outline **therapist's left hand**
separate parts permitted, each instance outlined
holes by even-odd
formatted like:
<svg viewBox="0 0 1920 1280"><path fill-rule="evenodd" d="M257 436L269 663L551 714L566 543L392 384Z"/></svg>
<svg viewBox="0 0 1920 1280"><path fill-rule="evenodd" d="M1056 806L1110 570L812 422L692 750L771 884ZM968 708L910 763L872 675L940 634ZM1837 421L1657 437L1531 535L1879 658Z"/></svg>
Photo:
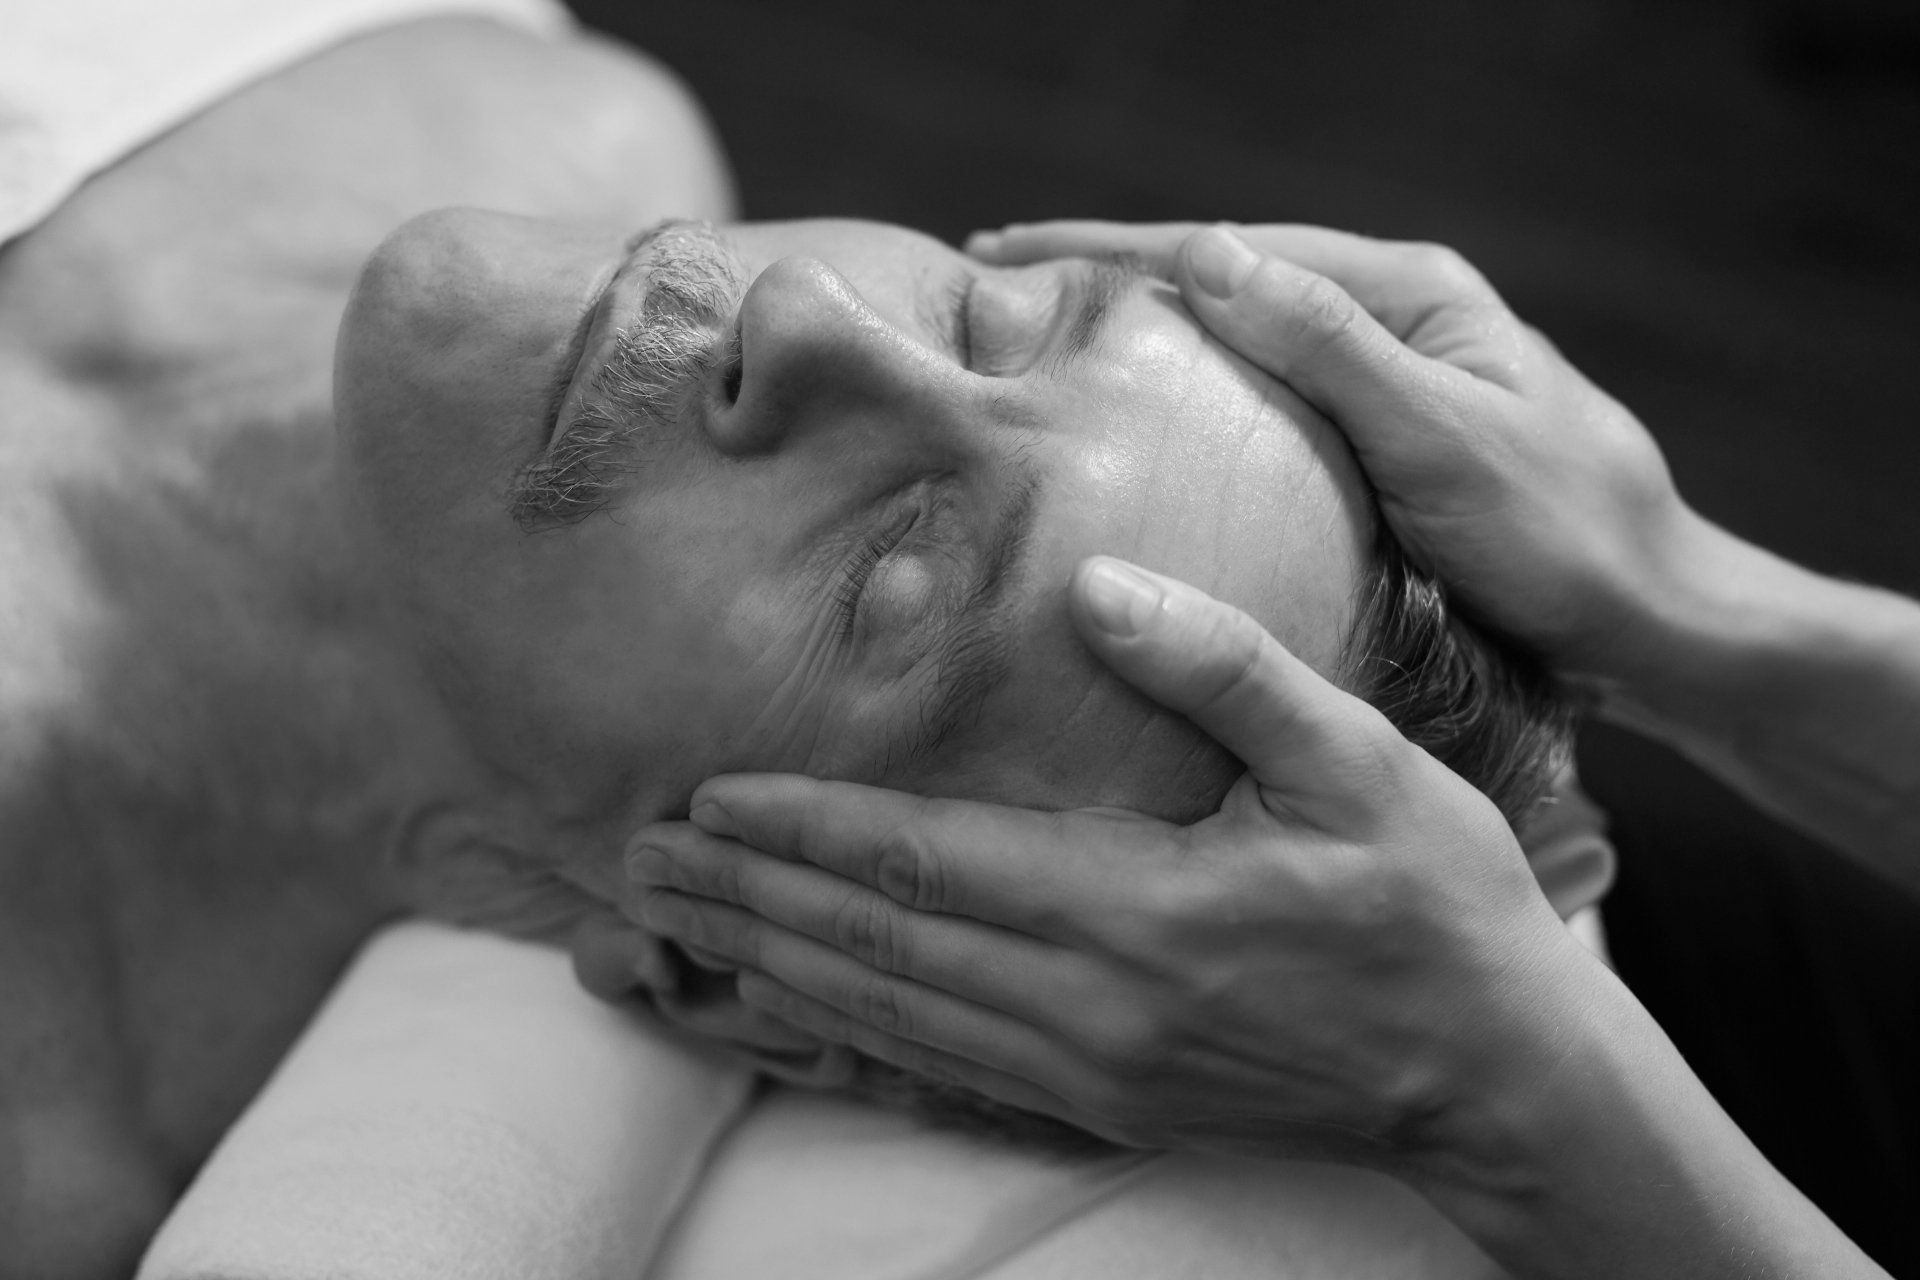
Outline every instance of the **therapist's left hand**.
<svg viewBox="0 0 1920 1280"><path fill-rule="evenodd" d="M1192 719L1249 766L1216 815L1188 828L1109 810L1043 813L772 774L713 778L694 794L690 821L645 827L630 845L628 914L649 930L740 966L740 999L820 1038L1134 1145L1199 1147L1388 1164L1425 1154L1465 1156L1490 1088L1516 1087L1553 1052L1542 1035L1544 987L1584 958L1542 896L1509 829L1488 799L1396 733L1379 713L1321 678L1245 615L1183 584L1098 557L1077 569L1069 596L1076 626L1097 655L1148 695Z"/></svg>

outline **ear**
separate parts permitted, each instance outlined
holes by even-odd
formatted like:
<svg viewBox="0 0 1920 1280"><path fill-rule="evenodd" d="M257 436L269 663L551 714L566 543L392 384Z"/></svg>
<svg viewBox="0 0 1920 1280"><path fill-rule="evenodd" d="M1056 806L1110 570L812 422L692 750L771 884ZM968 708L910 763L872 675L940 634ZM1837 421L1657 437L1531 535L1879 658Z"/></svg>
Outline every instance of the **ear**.
<svg viewBox="0 0 1920 1280"><path fill-rule="evenodd" d="M679 968L667 952L668 944L631 922L612 907L603 906L576 926L569 943L576 980L590 993L607 1002L617 1004L668 998L678 992Z"/></svg>
<svg viewBox="0 0 1920 1280"><path fill-rule="evenodd" d="M644 1010L672 1029L721 1048L764 1073L792 1084L815 1089L838 1088L852 1082L856 1065L853 1053L843 1046L828 1045L742 1003L737 994L736 973L696 957L638 927L610 908L603 908L576 928L570 943L575 977L588 992L609 1003Z"/></svg>
<svg viewBox="0 0 1920 1280"><path fill-rule="evenodd" d="M532 851L538 844L517 830L522 824L450 806L410 822L391 848L385 866L399 900L411 909L447 922L539 941L566 943L583 920L607 908L563 877L557 857Z"/></svg>

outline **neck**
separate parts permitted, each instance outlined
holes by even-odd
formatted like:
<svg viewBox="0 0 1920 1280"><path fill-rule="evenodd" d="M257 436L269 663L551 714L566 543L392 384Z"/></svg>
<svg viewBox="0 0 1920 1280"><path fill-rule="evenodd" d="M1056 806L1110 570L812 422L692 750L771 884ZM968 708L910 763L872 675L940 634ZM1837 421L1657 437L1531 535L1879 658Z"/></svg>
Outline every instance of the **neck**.
<svg viewBox="0 0 1920 1280"><path fill-rule="evenodd" d="M52 1045L50 1090L84 1092L83 1109L111 1096L163 1167L189 1170L263 1080L356 945L379 920L409 905L391 866L398 848L445 813L463 810L488 789L367 582L331 490L332 427L323 415L225 430L187 467L158 467L100 482L61 482L52 498L71 550L63 576L93 604L87 624L62 639L74 672L69 695L39 712L31 749L10 751L0 785L5 858L36 891L0 901L6 931L39 989L69 993L41 1027L0 1029L0 1059L13 1089L35 1052L17 1033Z"/></svg>

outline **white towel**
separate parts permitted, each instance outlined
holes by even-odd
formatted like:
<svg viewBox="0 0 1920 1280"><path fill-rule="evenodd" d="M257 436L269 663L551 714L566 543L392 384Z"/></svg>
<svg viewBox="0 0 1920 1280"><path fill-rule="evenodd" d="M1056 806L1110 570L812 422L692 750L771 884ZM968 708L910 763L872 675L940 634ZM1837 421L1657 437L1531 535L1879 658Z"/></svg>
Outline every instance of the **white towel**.
<svg viewBox="0 0 1920 1280"><path fill-rule="evenodd" d="M777 1090L741 1113L748 1086L742 1072L684 1049L581 993L558 951L438 926L409 923L371 942L267 1088L229 1134L149 1249L139 1280L242 1276L252 1280L848 1280L1154 1280L1185 1274L1224 1280L1453 1280L1499 1274L1470 1243L1411 1191L1377 1174L1310 1164L1126 1153L1094 1159L1052 1157L942 1130L844 1099Z"/></svg>
<svg viewBox="0 0 1920 1280"><path fill-rule="evenodd" d="M355 35L434 14L476 14L547 32L566 29L571 20L559 0L12 0L0 5L0 244L36 224L86 179L140 145L257 78Z"/></svg>
<svg viewBox="0 0 1920 1280"><path fill-rule="evenodd" d="M550 949L435 925L407 923L371 941L263 1092L223 1141L153 1242L138 1274L141 1280L230 1275L269 1280L608 1280L638 1276L719 1136L750 1092L747 1073L670 1042L576 988L564 956Z"/></svg>

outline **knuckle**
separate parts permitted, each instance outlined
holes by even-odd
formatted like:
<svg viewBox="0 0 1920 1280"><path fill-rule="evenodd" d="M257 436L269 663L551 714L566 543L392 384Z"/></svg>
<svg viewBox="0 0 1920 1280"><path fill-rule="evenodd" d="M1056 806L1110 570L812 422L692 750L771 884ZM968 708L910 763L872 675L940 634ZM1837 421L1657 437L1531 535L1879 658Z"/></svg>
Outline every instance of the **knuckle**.
<svg viewBox="0 0 1920 1280"><path fill-rule="evenodd" d="M1258 623L1241 611L1229 606L1217 604L1207 611L1198 649L1203 656L1196 669L1197 710L1205 710L1224 700L1238 696L1254 677L1264 656L1269 639Z"/></svg>
<svg viewBox="0 0 1920 1280"><path fill-rule="evenodd" d="M874 883L889 899L916 910L943 910L941 862L936 847L925 835L921 822L911 821L894 827L879 840L875 850Z"/></svg>
<svg viewBox="0 0 1920 1280"><path fill-rule="evenodd" d="M902 1042L891 1049L890 1054L894 1064L938 1084L962 1088L968 1087L970 1083L963 1071L947 1056L915 1044Z"/></svg>
<svg viewBox="0 0 1920 1280"><path fill-rule="evenodd" d="M739 857L724 854L711 860L708 870L710 889L713 895L726 902L744 904L747 900L747 887L743 873L743 862Z"/></svg>
<svg viewBox="0 0 1920 1280"><path fill-rule="evenodd" d="M833 922L833 934L836 946L867 966L886 972L899 972L905 963L905 935L890 905L864 894L850 895L836 913Z"/></svg>
<svg viewBox="0 0 1920 1280"><path fill-rule="evenodd" d="M1316 274L1308 274L1301 279L1295 290L1282 330L1288 346L1297 356L1308 358L1343 341L1353 329L1358 317L1358 307L1351 297L1332 280Z"/></svg>
<svg viewBox="0 0 1920 1280"><path fill-rule="evenodd" d="M862 981L850 992L847 1012L854 1021L886 1035L909 1040L914 1037L914 1022L910 1007L895 984L885 979L874 978Z"/></svg>

